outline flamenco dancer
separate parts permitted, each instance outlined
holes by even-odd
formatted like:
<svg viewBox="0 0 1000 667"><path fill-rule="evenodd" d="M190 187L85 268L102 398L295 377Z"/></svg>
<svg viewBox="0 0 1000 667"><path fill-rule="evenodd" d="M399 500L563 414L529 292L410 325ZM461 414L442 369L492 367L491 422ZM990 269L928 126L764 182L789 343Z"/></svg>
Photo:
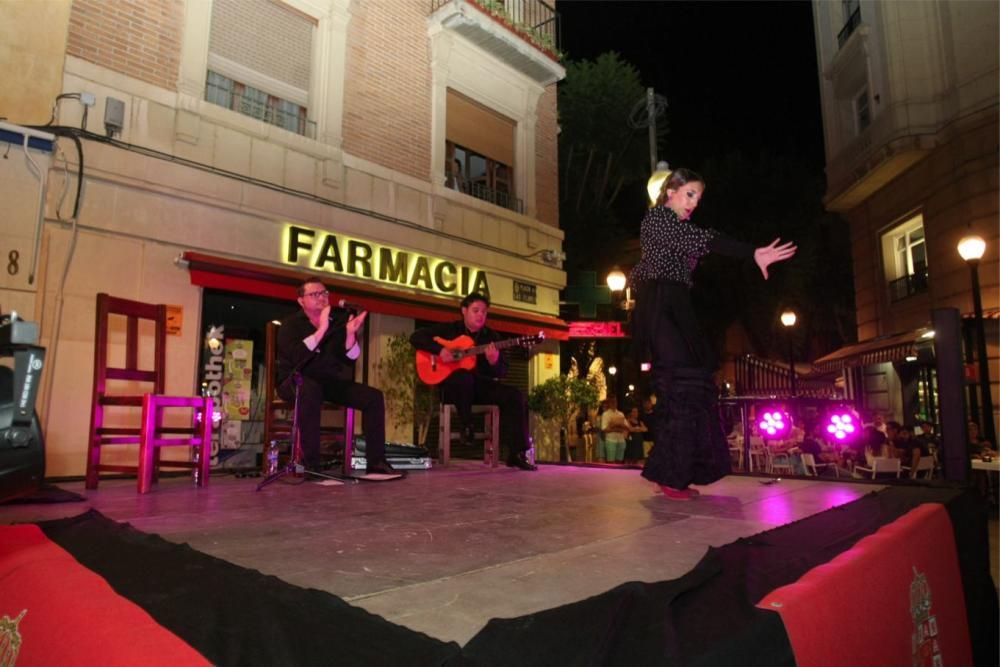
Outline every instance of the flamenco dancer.
<svg viewBox="0 0 1000 667"><path fill-rule="evenodd" d="M704 194L705 180L692 170L677 168L664 183L655 206L647 214L641 225L641 259L632 272L631 282L637 293L633 324L633 338L641 359L651 358L651 386L657 397L654 444L641 475L657 484L668 499L686 501L700 494L690 484L707 485L730 473L729 451L718 417L717 389L712 376L718 365L714 353L698 325L691 302L692 273L700 258L712 252L739 258L753 258L766 280L770 264L791 258L797 250L793 242L781 243L779 238L767 246L757 248L728 237L715 230L698 227L688 221Z"/></svg>

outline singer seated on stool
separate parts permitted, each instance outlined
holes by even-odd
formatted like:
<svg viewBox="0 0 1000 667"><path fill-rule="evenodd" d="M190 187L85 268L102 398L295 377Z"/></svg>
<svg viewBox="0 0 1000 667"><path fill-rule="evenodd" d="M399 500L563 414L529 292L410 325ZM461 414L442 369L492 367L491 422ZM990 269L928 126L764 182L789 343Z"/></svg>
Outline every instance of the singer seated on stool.
<svg viewBox="0 0 1000 667"><path fill-rule="evenodd" d="M486 326L490 300L482 294L472 292L461 301L462 319L449 323L443 323L415 331L410 338L411 344L418 350L431 353L447 364L454 362L450 350L438 340L450 341L466 335L474 346L486 346L484 352L476 356L475 366L471 370L456 367L440 384L441 402L455 405L462 423L464 439L472 439L472 408L473 404L498 406L500 413L500 438L508 447L507 465L523 470L536 470L525 454L529 448L528 414L525 396L519 389L499 383L499 379L505 376L507 368L506 360L497 345L503 340L497 332Z"/></svg>
<svg viewBox="0 0 1000 667"><path fill-rule="evenodd" d="M320 281L308 280L298 287L298 300L301 310L283 320L278 335L278 395L289 403L295 399L294 375L298 374L302 381L299 391L299 436L304 465L307 470L318 470L320 466L320 439L321 413L324 400L362 411L362 427L366 440L366 473L396 474L385 458L385 406L382 391L353 381L355 361L360 355L358 336L367 315L366 310L355 314L343 308L332 308L328 289Z"/></svg>

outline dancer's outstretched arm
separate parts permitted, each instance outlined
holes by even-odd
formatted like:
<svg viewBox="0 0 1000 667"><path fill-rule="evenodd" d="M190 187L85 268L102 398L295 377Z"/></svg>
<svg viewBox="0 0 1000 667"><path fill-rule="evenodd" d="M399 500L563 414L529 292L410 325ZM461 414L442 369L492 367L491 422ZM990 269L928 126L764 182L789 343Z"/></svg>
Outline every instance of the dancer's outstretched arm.
<svg viewBox="0 0 1000 667"><path fill-rule="evenodd" d="M757 248L754 252L754 259L761 271L765 280L769 278L768 267L775 262L787 260L793 256L797 249L793 242L789 242L781 244L779 239L775 239L771 244Z"/></svg>

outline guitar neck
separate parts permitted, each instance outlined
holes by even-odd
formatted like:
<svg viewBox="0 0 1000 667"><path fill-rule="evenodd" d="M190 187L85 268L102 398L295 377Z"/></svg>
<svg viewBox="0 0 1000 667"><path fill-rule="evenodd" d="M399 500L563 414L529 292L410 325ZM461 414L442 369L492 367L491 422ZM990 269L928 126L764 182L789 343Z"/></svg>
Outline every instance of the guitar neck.
<svg viewBox="0 0 1000 667"><path fill-rule="evenodd" d="M477 355L485 351L490 345L494 345L498 349L503 349L522 344L524 339L522 338L514 338L510 339L507 339L472 347L462 350L463 355Z"/></svg>

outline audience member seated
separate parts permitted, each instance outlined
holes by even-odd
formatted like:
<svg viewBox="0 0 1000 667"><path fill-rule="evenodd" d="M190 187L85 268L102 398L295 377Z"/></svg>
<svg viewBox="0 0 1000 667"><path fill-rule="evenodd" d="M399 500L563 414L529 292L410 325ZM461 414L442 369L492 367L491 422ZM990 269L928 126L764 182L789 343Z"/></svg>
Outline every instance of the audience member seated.
<svg viewBox="0 0 1000 667"><path fill-rule="evenodd" d="M969 420L967 427L968 439L968 449L970 457L981 458L985 456L992 457L998 456L998 452L993 448L992 443L980 437L980 431L978 423Z"/></svg>
<svg viewBox="0 0 1000 667"><path fill-rule="evenodd" d="M888 421L885 425L885 431L886 441L881 454L875 454L875 456L890 457L894 457L899 458L896 454L897 444L900 438L900 431L902 426L899 422L893 421Z"/></svg>
<svg viewBox="0 0 1000 667"><path fill-rule="evenodd" d="M913 436L910 428L906 426L901 426L895 444L895 452L897 457L901 459L902 465L915 469L921 457L930 456L930 450L924 441Z"/></svg>
<svg viewBox="0 0 1000 667"><path fill-rule="evenodd" d="M940 441L936 434L936 428L933 422L926 419L921 419L918 423L920 429L920 433L916 437L929 452L933 455L940 445Z"/></svg>

